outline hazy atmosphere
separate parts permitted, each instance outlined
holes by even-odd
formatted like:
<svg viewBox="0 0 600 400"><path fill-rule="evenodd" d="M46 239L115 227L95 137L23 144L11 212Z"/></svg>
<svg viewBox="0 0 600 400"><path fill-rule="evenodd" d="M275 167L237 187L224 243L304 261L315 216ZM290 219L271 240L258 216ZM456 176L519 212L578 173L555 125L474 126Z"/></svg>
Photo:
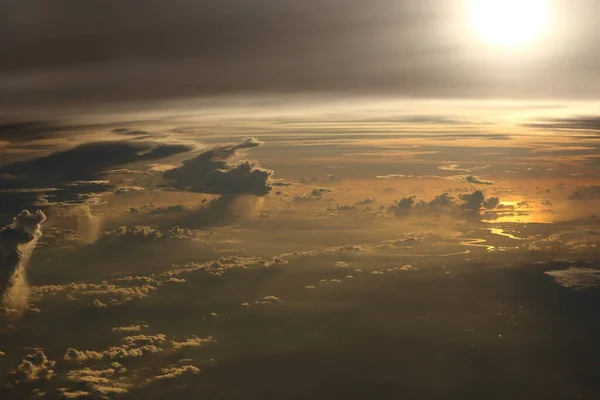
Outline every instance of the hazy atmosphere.
<svg viewBox="0 0 600 400"><path fill-rule="evenodd" d="M599 337L600 261L600 2L593 0L245 0L103 1L8 0L0 3L0 399L600 399Z"/></svg>

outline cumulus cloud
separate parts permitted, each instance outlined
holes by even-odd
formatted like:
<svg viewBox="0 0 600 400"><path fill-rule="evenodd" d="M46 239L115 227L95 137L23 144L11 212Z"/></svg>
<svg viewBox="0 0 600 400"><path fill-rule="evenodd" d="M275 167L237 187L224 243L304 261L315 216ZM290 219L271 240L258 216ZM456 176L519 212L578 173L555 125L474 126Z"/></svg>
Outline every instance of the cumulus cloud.
<svg viewBox="0 0 600 400"><path fill-rule="evenodd" d="M175 379L180 377L184 375L196 375L200 373L200 369L192 365L186 365L184 366L174 366L161 369L161 374L153 378L156 380Z"/></svg>
<svg viewBox="0 0 600 400"><path fill-rule="evenodd" d="M99 369L95 369L87 367L68 371L66 378L69 382L73 382L77 385L77 389L59 389L61 398L67 399L86 398L92 397L97 398L112 398L116 395L127 393L128 389L131 385L128 378L123 375L128 371L119 362L111 362L109 368ZM80 390L84 386L86 391Z"/></svg>
<svg viewBox="0 0 600 400"><path fill-rule="evenodd" d="M428 203L429 206L434 208L449 207L454 205L454 198L447 193L443 193L443 194L437 196L432 200Z"/></svg>
<svg viewBox="0 0 600 400"><path fill-rule="evenodd" d="M198 347L207 344L213 343L212 337L202 338L195 336L187 339L183 341L174 341L176 340L171 341L171 345L174 349L189 348Z"/></svg>
<svg viewBox="0 0 600 400"><path fill-rule="evenodd" d="M55 361L49 360L42 350L36 350L36 352L28 355L22 360L21 364L11 371L11 381L15 383L26 382L33 382L41 380L50 380L54 374Z"/></svg>
<svg viewBox="0 0 600 400"><path fill-rule="evenodd" d="M460 199L464 201L463 208L467 210L477 211L481 209L485 199L483 192L478 190L470 194L464 194L460 195Z"/></svg>
<svg viewBox="0 0 600 400"><path fill-rule="evenodd" d="M105 350L78 350L74 348L69 348L65 353L62 360L70 363L81 364L90 362L103 361L116 362L114 361L141 357L150 354L159 353L169 349L174 351L186 348L191 348L213 343L212 337L202 338L195 336L180 341L167 338L166 334L159 334L149 335L139 334L125 337L121 340L121 344L116 346L112 346Z"/></svg>
<svg viewBox="0 0 600 400"><path fill-rule="evenodd" d="M415 203L416 203L414 195L413 197L405 197L400 200L396 205L390 207L388 211L398 214L404 213L410 211Z"/></svg>
<svg viewBox="0 0 600 400"><path fill-rule="evenodd" d="M483 207L487 209L494 209L498 207L500 203L500 199L497 197L490 197L483 202Z"/></svg>
<svg viewBox="0 0 600 400"><path fill-rule="evenodd" d="M13 219L13 223L9 226L0 231L0 304L7 304L14 308L15 307L25 308L27 301L27 290L24 280L25 267L29 257L35 246L35 243L41 235L41 226L46 219L45 214L38 210L34 215L25 209Z"/></svg>
<svg viewBox="0 0 600 400"><path fill-rule="evenodd" d="M238 195L247 194L259 196L266 196L271 190L270 179L272 171L261 168L256 163L246 160L233 164L229 162L236 155L238 150L250 149L258 146L262 143L252 138L236 145L220 146L204 152L191 159L184 161L182 166L164 172L162 176L169 181L168 186L187 191L223 195Z"/></svg>
<svg viewBox="0 0 600 400"><path fill-rule="evenodd" d="M133 226L122 226L101 233L93 244L93 248L102 248L108 246L112 246L129 247L133 245L146 244L150 244L158 242L165 242L175 240L191 240L189 241L199 240L207 236L211 233L196 229L183 228L177 225L169 229L161 230L144 225L137 225Z"/></svg>
<svg viewBox="0 0 600 400"><path fill-rule="evenodd" d="M123 344L119 346L114 346L110 347L106 350L99 351L89 350L78 350L73 348L69 348L63 357L64 361L79 363L80 364L92 360L119 360L129 358L136 358L141 357L146 354L153 354L163 351L163 348L158 346L167 341L165 334L159 334L155 335L141 335L129 336L122 339Z"/></svg>

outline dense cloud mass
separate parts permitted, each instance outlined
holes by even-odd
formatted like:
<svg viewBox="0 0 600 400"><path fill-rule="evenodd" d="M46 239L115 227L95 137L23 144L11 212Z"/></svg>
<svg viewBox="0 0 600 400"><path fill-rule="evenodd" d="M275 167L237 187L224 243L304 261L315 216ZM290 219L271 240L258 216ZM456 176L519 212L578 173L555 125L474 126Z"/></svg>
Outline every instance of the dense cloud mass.
<svg viewBox="0 0 600 400"><path fill-rule="evenodd" d="M0 304L8 301L7 297L10 291L23 276L26 259L19 246L28 244L41 236L41 224L47 219L43 212L39 211L33 214L25 210L15 217L13 224L3 229L0 233Z"/></svg>
<svg viewBox="0 0 600 400"><path fill-rule="evenodd" d="M470 194L464 194L459 197L465 202L462 206L465 210L477 211L481 209L483 202L484 204L485 197L482 191L478 190Z"/></svg>
<svg viewBox="0 0 600 400"><path fill-rule="evenodd" d="M594 115L600 90L599 0L494 1L490 0L148 0L113 4L104 0L0 0L0 400L55 399L109 400L282 399L286 400L425 399L600 399L598 356L600 281L600 118ZM477 29L495 29L502 42L533 29L547 6L546 31L519 43L496 43ZM494 2L495 12L474 8ZM574 13L586 17L569 22Z"/></svg>
<svg viewBox="0 0 600 400"><path fill-rule="evenodd" d="M92 194L110 191L115 185L104 179L104 173L110 170L123 165L139 162L154 161L191 150L189 146L181 145L160 144L148 142L113 142L107 141L86 143L67 150L56 152L43 157L13 163L0 167L0 184L3 201L0 210L5 213L16 212L15 208L21 208L36 204L52 202L85 202Z"/></svg>
<svg viewBox="0 0 600 400"><path fill-rule="evenodd" d="M237 145L215 147L189 160L184 161L182 166L165 172L162 175L169 180L168 185L181 190L201 193L225 195L241 195L246 194L260 196L266 196L271 190L270 179L272 171L261 168L257 164L247 160L242 161L236 164L230 164L228 161L235 156L238 150L249 149L259 146L261 143L251 138Z"/></svg>
<svg viewBox="0 0 600 400"><path fill-rule="evenodd" d="M13 163L0 168L2 189L39 188L54 187L78 181L94 181L102 179L102 172L123 165L143 161L153 161L191 150L188 146L135 142L93 142L80 145L70 149L53 153L47 156L26 161Z"/></svg>

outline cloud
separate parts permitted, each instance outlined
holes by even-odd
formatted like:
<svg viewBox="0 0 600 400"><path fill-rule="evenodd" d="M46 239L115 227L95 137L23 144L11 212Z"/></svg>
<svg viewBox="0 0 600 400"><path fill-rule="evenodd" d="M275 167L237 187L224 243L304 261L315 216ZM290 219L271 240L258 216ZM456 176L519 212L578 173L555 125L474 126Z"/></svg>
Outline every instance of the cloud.
<svg viewBox="0 0 600 400"><path fill-rule="evenodd" d="M32 194L25 191L34 189L38 190L37 198L42 198L46 205L58 202L72 202L79 203L83 202L93 194L105 192L112 189L113 185L104 179L104 173L121 166L132 163L157 160L185 152L190 151L190 146L162 144L150 142L114 142L106 141L87 143L42 157L29 160L16 162L0 167L0 187L5 190L13 190L21 194L21 200L31 200ZM21 207L32 203L21 202Z"/></svg>
<svg viewBox="0 0 600 400"><path fill-rule="evenodd" d="M176 379L184 375L196 375L200 373L200 369L192 365L179 366L181 367L176 366L164 368L161 369L161 374L154 377L154 381L155 380Z"/></svg>
<svg viewBox="0 0 600 400"><path fill-rule="evenodd" d="M138 136L150 137L154 136L150 133L146 131L127 128L117 128L112 130L112 132L120 135L129 136Z"/></svg>
<svg viewBox="0 0 600 400"><path fill-rule="evenodd" d="M142 357L148 354L153 354L165 351L165 349L178 350L186 348L198 347L203 345L215 343L212 337L202 338L193 336L182 341L170 339L164 334L159 334L149 335L139 334L125 337L121 340L121 344L116 346L112 346L105 350L78 350L74 348L69 348L65 353L62 359L67 362L79 364L95 361L111 361Z"/></svg>
<svg viewBox="0 0 600 400"><path fill-rule="evenodd" d="M600 198L600 185L589 185L585 186L579 186L573 194L569 196L569 199L574 200L579 200L596 199Z"/></svg>
<svg viewBox="0 0 600 400"><path fill-rule="evenodd" d="M18 122L0 123L0 141L6 141L12 143L26 142L31 141L51 138L63 131L60 126L50 122L32 121L26 122Z"/></svg>
<svg viewBox="0 0 600 400"><path fill-rule="evenodd" d="M152 354L164 351L159 345L166 342L166 336L163 334L155 335L139 335L126 337L122 339L123 344L119 346L114 346L102 351L86 350L81 351L70 347L63 356L63 361L74 362L80 364L88 361L109 360L119 360L129 358L136 358L141 357L147 354Z"/></svg>
<svg viewBox="0 0 600 400"><path fill-rule="evenodd" d="M477 211L481 209L483 202L484 204L485 197L482 191L478 190L470 194L464 194L460 195L460 199L466 202L462 206L463 208L468 210Z"/></svg>
<svg viewBox="0 0 600 400"><path fill-rule="evenodd" d="M210 344L214 342L213 337L202 338L195 336L192 337L180 342L174 340L170 342L172 347L175 349L189 348L198 347L206 344Z"/></svg>
<svg viewBox="0 0 600 400"><path fill-rule="evenodd" d="M13 163L0 168L0 175L12 177L12 179L3 178L4 188L19 188L23 187L34 188L55 187L59 185L81 181L98 181L103 179L102 172L127 164L143 161L151 161L190 151L190 147L182 145L171 145L146 142L113 142L108 141L82 144L67 150L56 152L47 156L30 160Z"/></svg>
<svg viewBox="0 0 600 400"><path fill-rule="evenodd" d="M600 270L591 268L571 267L565 270L554 270L545 272L545 274L553 277L556 283L567 288L572 288L577 290L586 289L599 286L600 284Z"/></svg>
<svg viewBox="0 0 600 400"><path fill-rule="evenodd" d="M41 380L50 380L54 374L54 370L55 362L48 359L42 350L36 350L35 353L27 355L22 361L20 365L11 371L11 379L14 383L27 382L33 382Z"/></svg>
<svg viewBox="0 0 600 400"><path fill-rule="evenodd" d="M500 199L497 197L490 197L483 202L483 207L487 209L494 209L499 206L500 202Z"/></svg>
<svg viewBox="0 0 600 400"><path fill-rule="evenodd" d="M571 131L594 132L600 132L600 117L596 116L582 116L580 117L547 119L540 122L523 125L532 128L560 131Z"/></svg>
<svg viewBox="0 0 600 400"><path fill-rule="evenodd" d="M68 371L66 378L69 382L75 383L77 385L75 390L65 388L59 389L61 398L68 399L72 399L84 397L88 398L92 396L95 398L112 398L116 395L126 394L131 385L128 378L124 374L129 370L117 362L111 362L109 368L101 369L84 368ZM79 390L85 385L86 391Z"/></svg>
<svg viewBox="0 0 600 400"><path fill-rule="evenodd" d="M393 213L400 214L410 211L416 203L414 195L413 197L405 197L400 200L396 205L390 207L388 211Z"/></svg>
<svg viewBox="0 0 600 400"><path fill-rule="evenodd" d="M438 169L441 170L445 171L462 172L471 172L471 170L470 169L462 168L459 167L458 164L446 164L448 165L439 166Z"/></svg>
<svg viewBox="0 0 600 400"><path fill-rule="evenodd" d="M22 306L27 304L22 304L24 293L18 293L12 292L19 284L23 284L23 276L25 272L25 267L29 255L33 250L33 248L27 248L24 253L19 247L33 242L41 236L41 225L46 219L44 212L38 211L34 214L24 210L14 218L13 223L9 226L0 231L0 304L9 304L16 307L15 300Z"/></svg>
<svg viewBox="0 0 600 400"><path fill-rule="evenodd" d="M138 186L122 186L113 191L115 192L114 193L118 195L124 194L135 193L143 192L147 189L146 188Z"/></svg>
<svg viewBox="0 0 600 400"><path fill-rule="evenodd" d="M115 327L111 329L114 332L124 333L123 332L129 333L134 332L140 332L143 327L147 327L147 325L130 325L128 326Z"/></svg>
<svg viewBox="0 0 600 400"><path fill-rule="evenodd" d="M478 176L470 175L464 177L464 180L472 184L485 185L493 185L493 182L480 179Z"/></svg>
<svg viewBox="0 0 600 400"><path fill-rule="evenodd" d="M191 159L184 161L182 166L164 172L162 176L169 181L165 186L170 186L181 190L201 193L225 195L238 195L247 194L259 196L266 196L271 190L270 179L272 171L260 168L257 164L247 160L234 164L228 162L236 155L238 150L250 149L258 146L262 143L252 138L236 145L222 146L206 151Z"/></svg>
<svg viewBox="0 0 600 400"><path fill-rule="evenodd" d="M89 249L104 249L108 246L129 247L142 244L149 244L174 240L200 240L211 234L209 232L197 229L183 228L177 225L167 229L161 230L144 225L136 225L134 226L121 226L111 230L103 232L95 241Z"/></svg>
<svg viewBox="0 0 600 400"><path fill-rule="evenodd" d="M447 193L443 193L443 194L437 196L432 200L428 203L429 207L436 208L441 208L454 206L455 202L454 198Z"/></svg>

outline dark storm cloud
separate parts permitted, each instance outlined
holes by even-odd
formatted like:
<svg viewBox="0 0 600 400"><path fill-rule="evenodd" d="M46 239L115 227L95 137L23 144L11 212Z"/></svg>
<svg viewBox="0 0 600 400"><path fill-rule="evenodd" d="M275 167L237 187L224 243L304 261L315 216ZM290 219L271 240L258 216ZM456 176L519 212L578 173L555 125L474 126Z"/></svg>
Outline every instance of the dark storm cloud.
<svg viewBox="0 0 600 400"><path fill-rule="evenodd" d="M0 195L1 203L0 210L5 213L11 213L29 205L68 202L83 202L95 194L110 191L114 184L104 180L103 173L120 166L137 162L157 160L191 150L188 146L137 142L94 142L81 145L43 157L15 163L0 167Z"/></svg>
<svg viewBox="0 0 600 400"><path fill-rule="evenodd" d="M586 15L597 15L599 3L591 0L564 0L566 21L578 21L576 26L556 26L554 32L567 32L552 44L561 54L560 64L552 51L533 57L533 64L503 57L482 57L462 15L465 1L413 0L309 0L305 1L287 0L250 2L243 0L215 1L145 0L142 19L138 3L120 3L116 8L101 0L79 1L8 1L0 6L0 68L1 105L17 109L42 105L71 105L244 93L248 94L314 92L333 92L432 97L529 97L594 96L599 89L597 75L600 59L594 53L598 30ZM498 73L484 73L492 68Z"/></svg>
<svg viewBox="0 0 600 400"><path fill-rule="evenodd" d="M265 196L272 190L269 182L272 171L261 168L256 164L246 159L236 164L230 164L229 160L234 156L238 150L248 149L259 146L260 142L254 139L248 139L242 143L235 145L216 147L188 160L184 161L182 166L163 172L163 177L170 181L166 185L182 190L201 193L227 195L250 195Z"/></svg>
<svg viewBox="0 0 600 400"><path fill-rule="evenodd" d="M55 187L59 185L80 181L96 181L102 179L102 172L123 165L143 161L152 161L192 150L188 147L181 145L169 145L149 143L114 142L95 142L81 145L43 157L25 161L13 163L0 168L0 181L4 189Z"/></svg>

